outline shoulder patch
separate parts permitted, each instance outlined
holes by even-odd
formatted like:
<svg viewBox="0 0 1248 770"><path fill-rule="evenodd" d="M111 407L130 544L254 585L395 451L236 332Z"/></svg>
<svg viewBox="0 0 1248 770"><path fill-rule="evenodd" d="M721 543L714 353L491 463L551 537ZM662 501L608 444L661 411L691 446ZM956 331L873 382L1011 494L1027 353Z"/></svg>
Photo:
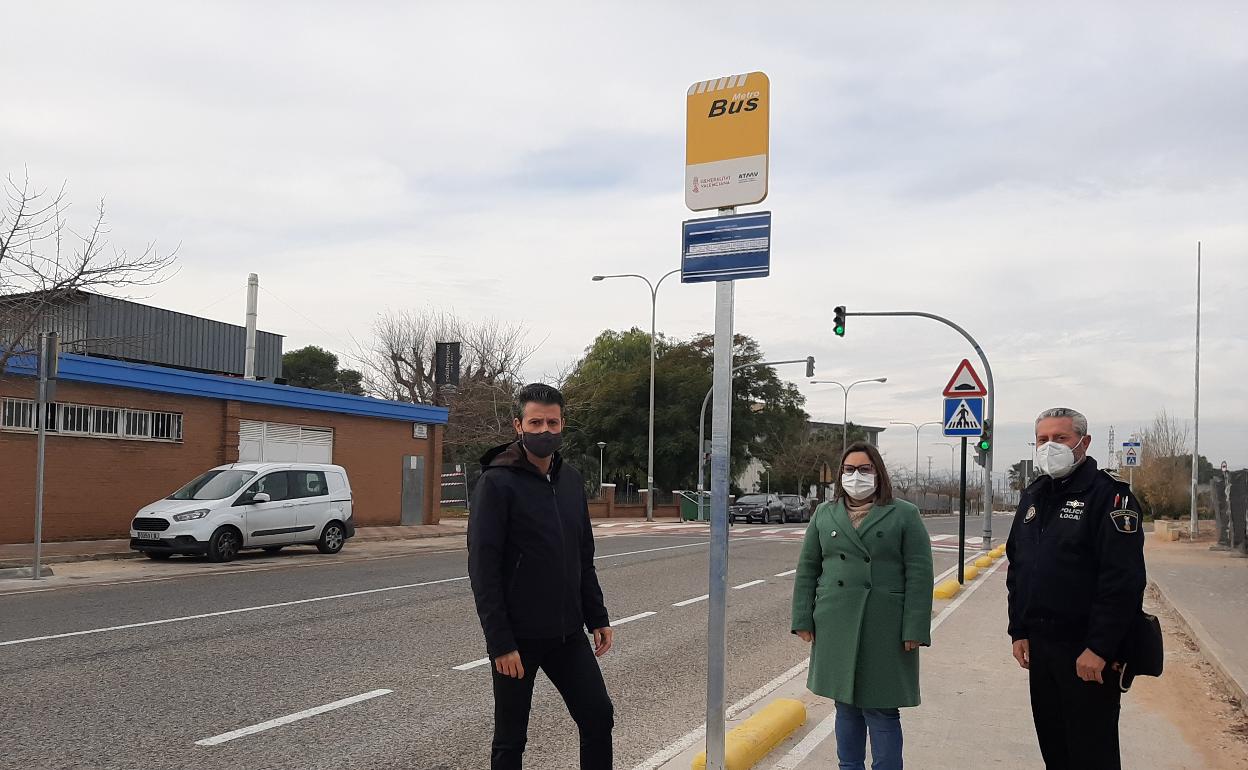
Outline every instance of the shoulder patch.
<svg viewBox="0 0 1248 770"><path fill-rule="evenodd" d="M1114 511L1109 514L1116 529L1120 532L1130 534L1139 530L1139 514L1130 510L1123 509Z"/></svg>
<svg viewBox="0 0 1248 770"><path fill-rule="evenodd" d="M1034 504L1028 508L1024 518L1024 523L1028 523L1035 519L1037 512Z"/></svg>

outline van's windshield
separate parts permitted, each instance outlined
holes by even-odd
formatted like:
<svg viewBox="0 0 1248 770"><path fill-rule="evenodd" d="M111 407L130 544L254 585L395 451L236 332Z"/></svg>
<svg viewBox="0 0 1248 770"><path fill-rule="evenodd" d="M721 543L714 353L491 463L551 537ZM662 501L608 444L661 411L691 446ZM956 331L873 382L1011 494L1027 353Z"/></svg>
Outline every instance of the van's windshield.
<svg viewBox="0 0 1248 770"><path fill-rule="evenodd" d="M212 470L206 472L180 489L169 497L170 500L218 500L223 499L237 492L251 479L257 474L253 471L241 470Z"/></svg>

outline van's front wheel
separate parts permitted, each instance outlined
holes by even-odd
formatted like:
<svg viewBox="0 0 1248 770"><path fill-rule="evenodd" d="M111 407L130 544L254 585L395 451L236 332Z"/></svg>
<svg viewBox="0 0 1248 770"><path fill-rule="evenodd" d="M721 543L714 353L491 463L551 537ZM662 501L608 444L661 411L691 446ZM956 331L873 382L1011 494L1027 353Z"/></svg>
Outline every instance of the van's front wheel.
<svg viewBox="0 0 1248 770"><path fill-rule="evenodd" d="M341 551L345 543L345 530L342 524L336 521L327 524L324 528L321 536L317 544L318 551L323 554L335 554Z"/></svg>
<svg viewBox="0 0 1248 770"><path fill-rule="evenodd" d="M207 554L209 559L214 562L228 562L236 558L241 548L241 538L237 530L230 527L222 527L215 531L209 541Z"/></svg>

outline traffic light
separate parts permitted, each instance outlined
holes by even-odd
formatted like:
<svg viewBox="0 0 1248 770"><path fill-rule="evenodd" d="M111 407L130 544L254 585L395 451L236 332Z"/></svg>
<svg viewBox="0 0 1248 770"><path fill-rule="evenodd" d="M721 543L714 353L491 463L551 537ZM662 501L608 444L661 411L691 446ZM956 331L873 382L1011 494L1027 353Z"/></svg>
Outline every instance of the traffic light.
<svg viewBox="0 0 1248 770"><path fill-rule="evenodd" d="M990 454L992 445L992 427L991 420L985 419L983 427L983 432L975 444L976 453L975 463L986 467L986 458Z"/></svg>
<svg viewBox="0 0 1248 770"><path fill-rule="evenodd" d="M815 360L813 356L811 356L806 359L806 378L813 378L815 375Z"/></svg>
<svg viewBox="0 0 1248 770"><path fill-rule="evenodd" d="M833 330L836 335L842 337L845 335L846 325L846 306L837 306L834 310L834 321Z"/></svg>

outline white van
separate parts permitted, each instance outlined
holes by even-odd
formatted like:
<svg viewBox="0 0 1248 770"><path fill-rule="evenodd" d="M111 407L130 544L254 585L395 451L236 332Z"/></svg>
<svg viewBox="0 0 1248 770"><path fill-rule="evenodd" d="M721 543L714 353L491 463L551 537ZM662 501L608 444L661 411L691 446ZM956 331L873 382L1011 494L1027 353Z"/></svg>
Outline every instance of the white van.
<svg viewBox="0 0 1248 770"><path fill-rule="evenodd" d="M243 548L260 548L273 553L288 545L316 544L321 553L334 554L341 550L346 540L355 534L350 483L345 469L335 465L300 463L251 463L228 464L209 470L168 497L141 509L131 523L131 548L155 559L166 559L175 554L205 554L214 562L232 561Z"/></svg>

